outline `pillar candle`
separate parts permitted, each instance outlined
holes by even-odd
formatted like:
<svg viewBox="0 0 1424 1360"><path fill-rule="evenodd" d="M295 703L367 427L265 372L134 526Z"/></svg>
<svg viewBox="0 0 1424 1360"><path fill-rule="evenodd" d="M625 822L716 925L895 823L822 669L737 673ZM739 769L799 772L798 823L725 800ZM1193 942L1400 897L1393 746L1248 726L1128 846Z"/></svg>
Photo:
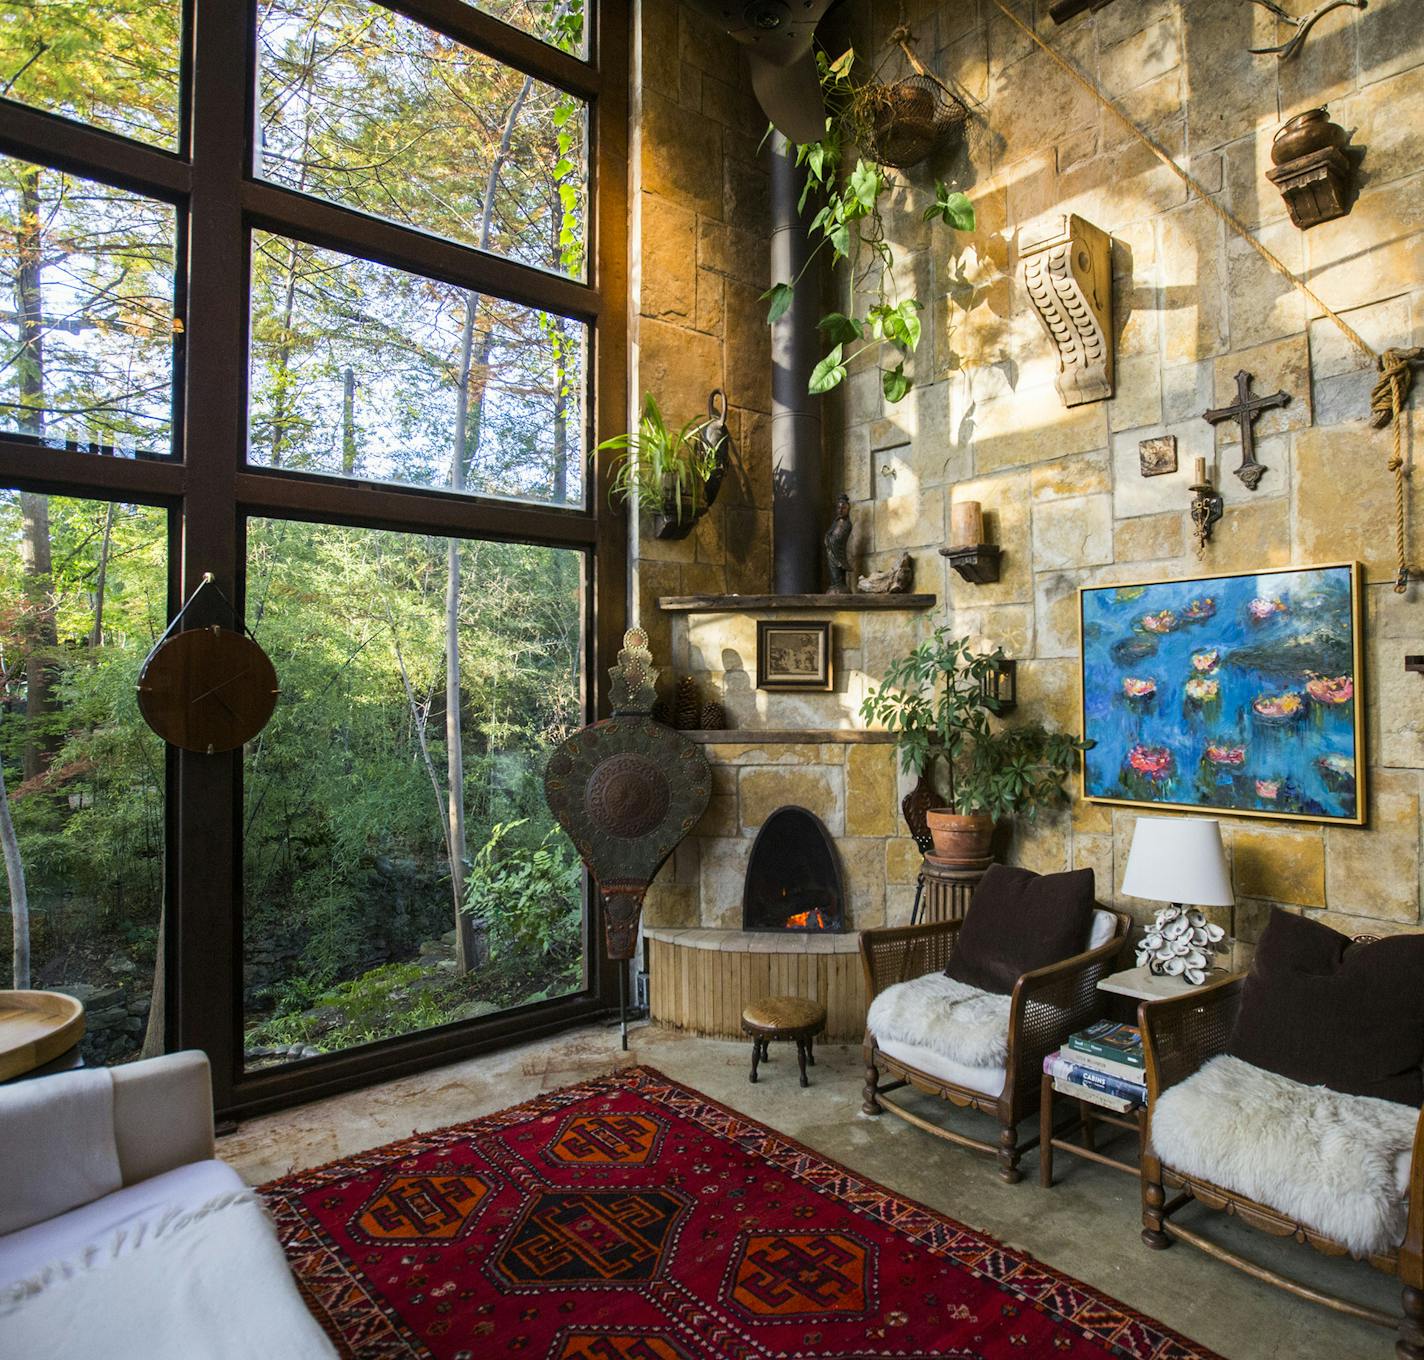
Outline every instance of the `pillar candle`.
<svg viewBox="0 0 1424 1360"><path fill-rule="evenodd" d="M967 501L953 504L951 508L951 547L976 546L983 542L983 524L981 503Z"/></svg>
<svg viewBox="0 0 1424 1360"><path fill-rule="evenodd" d="M1206 459L1200 455L1195 458L1195 483L1199 485L1205 484L1206 480Z"/></svg>

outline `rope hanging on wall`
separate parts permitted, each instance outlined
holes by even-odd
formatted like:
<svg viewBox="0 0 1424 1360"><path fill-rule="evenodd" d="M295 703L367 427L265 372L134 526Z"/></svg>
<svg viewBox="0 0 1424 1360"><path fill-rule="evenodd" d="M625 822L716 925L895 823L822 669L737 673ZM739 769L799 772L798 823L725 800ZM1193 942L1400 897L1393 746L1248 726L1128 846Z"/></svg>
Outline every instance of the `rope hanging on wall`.
<svg viewBox="0 0 1424 1360"><path fill-rule="evenodd" d="M1404 452L1403 411L1413 381L1412 364L1424 362L1424 348L1391 348L1380 354L1337 312L1327 305L1311 287L1268 249L1239 218L1215 200L1203 185L1173 159L1157 141L1136 125L1120 107L1008 7L1004 0L992 0L998 10L1060 68L1124 126L1130 134L1178 177L1228 228L1255 250L1271 269L1300 291L1322 315L1330 319L1358 351L1367 356L1380 373L1371 394L1371 425L1376 428L1392 425L1393 445L1388 467L1394 478L1395 511L1394 542L1396 561L1395 593L1405 593L1410 576L1407 554L1407 470Z"/></svg>

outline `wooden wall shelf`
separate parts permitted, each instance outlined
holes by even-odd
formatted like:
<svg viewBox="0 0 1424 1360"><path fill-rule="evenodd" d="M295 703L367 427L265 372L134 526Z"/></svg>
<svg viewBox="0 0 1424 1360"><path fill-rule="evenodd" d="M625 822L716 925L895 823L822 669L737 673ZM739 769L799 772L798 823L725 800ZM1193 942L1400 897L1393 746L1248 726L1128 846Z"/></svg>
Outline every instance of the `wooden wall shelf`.
<svg viewBox="0 0 1424 1360"><path fill-rule="evenodd" d="M927 593L891 594L695 595L659 597L658 608L667 613L711 613L820 610L842 611L917 611L933 607L938 597Z"/></svg>
<svg viewBox="0 0 1424 1360"><path fill-rule="evenodd" d="M892 732L874 729L776 729L730 728L726 729L682 729L680 734L697 744L710 745L779 745L802 744L892 744L896 739Z"/></svg>

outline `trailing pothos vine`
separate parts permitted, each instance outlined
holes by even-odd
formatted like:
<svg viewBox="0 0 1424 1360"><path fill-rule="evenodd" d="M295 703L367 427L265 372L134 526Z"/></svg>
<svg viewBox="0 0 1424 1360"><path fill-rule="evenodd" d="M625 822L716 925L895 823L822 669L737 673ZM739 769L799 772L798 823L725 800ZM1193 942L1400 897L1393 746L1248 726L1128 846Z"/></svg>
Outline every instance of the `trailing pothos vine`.
<svg viewBox="0 0 1424 1360"><path fill-rule="evenodd" d="M833 61L817 53L828 116L825 135L819 142L797 145L796 161L807 173L799 207L814 199L822 203L807 229L816 245L796 279L775 282L762 297L769 302L768 324L773 324L789 310L796 288L819 253L829 248L833 267L862 253L849 293L853 300L873 278L875 299L862 315L830 312L817 323L829 348L814 368L808 386L812 395L829 391L841 383L854 359L889 342L901 356L893 367L881 366L882 388L887 402L900 402L914 384L904 365L920 342L922 301L910 294L901 295L894 253L886 234L881 204L897 184L887 169L861 150L873 144L877 119L886 116L874 82L861 83L852 76L855 54L852 48ZM939 221L957 232L975 229L975 209L966 195L939 182L934 202L922 212L925 221Z"/></svg>

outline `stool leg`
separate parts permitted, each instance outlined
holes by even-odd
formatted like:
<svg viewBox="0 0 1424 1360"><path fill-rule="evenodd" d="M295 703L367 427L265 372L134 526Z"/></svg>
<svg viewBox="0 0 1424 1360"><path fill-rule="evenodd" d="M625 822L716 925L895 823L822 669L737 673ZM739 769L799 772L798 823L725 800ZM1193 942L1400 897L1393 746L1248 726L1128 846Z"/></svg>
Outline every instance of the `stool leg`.
<svg viewBox="0 0 1424 1360"><path fill-rule="evenodd" d="M806 1041L806 1052L807 1062L809 1066L815 1066L814 1047L814 1038L808 1038Z"/></svg>
<svg viewBox="0 0 1424 1360"><path fill-rule="evenodd" d="M800 1087L809 1087L809 1081L806 1070L808 1041L804 1039L796 1040L797 1050Z"/></svg>
<svg viewBox="0 0 1424 1360"><path fill-rule="evenodd" d="M762 1042L759 1038L754 1036L753 1039L753 1049L751 1070L749 1080L753 1084L757 1083L758 1079L758 1066L761 1053Z"/></svg>
<svg viewBox="0 0 1424 1360"><path fill-rule="evenodd" d="M768 1062L771 1060L769 1047L770 1043L769 1037L760 1039L761 1051L761 1060Z"/></svg>

